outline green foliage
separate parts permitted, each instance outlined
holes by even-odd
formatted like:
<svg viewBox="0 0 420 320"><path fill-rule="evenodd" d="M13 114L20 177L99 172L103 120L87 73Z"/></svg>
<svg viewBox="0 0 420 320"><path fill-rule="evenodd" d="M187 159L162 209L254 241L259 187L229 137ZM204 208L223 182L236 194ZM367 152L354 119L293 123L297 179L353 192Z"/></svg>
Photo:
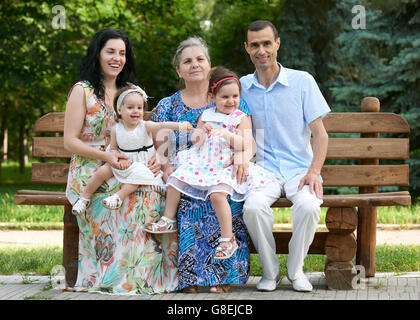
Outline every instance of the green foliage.
<svg viewBox="0 0 420 320"><path fill-rule="evenodd" d="M391 6L389 1L377 1L367 2L366 15L366 30L352 29L351 24L346 25L336 39L337 46L334 47L334 55L341 58L336 65L337 72L327 83L332 93L333 101L336 110L358 111L361 97L372 96L378 97L381 103L381 112L391 112L399 114L407 120L411 128L410 139L410 190L415 199L420 193L420 100L420 2L413 0L406 0L402 1L394 1ZM351 13L347 8L358 3L358 0L347 0L339 3L338 8L344 20L351 21Z"/></svg>
<svg viewBox="0 0 420 320"><path fill-rule="evenodd" d="M244 49L246 27L256 19L271 20L278 29L281 40L279 60L284 66L308 71L314 76L333 111L360 111L360 100L366 96L377 96L381 102L381 111L401 114L411 126L410 141L410 191L415 199L420 193L420 49L420 3L415 0L349 0L336 1L330 0L311 1L307 0L200 0L196 1L178 0L85 0L77 0L65 3L65 29L54 29L52 25L54 1L19 1L5 0L0 3L0 112L0 141L7 127L9 136L9 157L21 160L26 151L22 141L26 137L30 145L35 119L56 107L58 111L64 111L67 94L72 84L78 80L78 66L94 33L105 27L121 28L129 35L135 52L139 82L151 96L150 109L161 99L178 89L178 78L172 64L172 58L178 43L192 35L200 35L209 43L212 65L222 64L242 75L253 72L254 68ZM366 29L352 29L353 7L362 4L366 9Z"/></svg>

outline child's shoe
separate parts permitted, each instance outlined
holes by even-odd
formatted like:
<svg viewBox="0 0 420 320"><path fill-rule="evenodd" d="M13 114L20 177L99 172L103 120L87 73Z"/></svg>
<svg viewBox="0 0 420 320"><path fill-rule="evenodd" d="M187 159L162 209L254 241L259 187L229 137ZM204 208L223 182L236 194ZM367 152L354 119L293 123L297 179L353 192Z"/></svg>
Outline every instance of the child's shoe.
<svg viewBox="0 0 420 320"><path fill-rule="evenodd" d="M157 234L176 233L177 231L177 225L176 220L173 220L168 218L164 216L162 216L158 222L146 224L144 230L149 233Z"/></svg>
<svg viewBox="0 0 420 320"><path fill-rule="evenodd" d="M121 206L123 202L120 198L118 194L115 194L108 197L102 201L102 205L106 208L111 210L115 210L121 207Z"/></svg>
<svg viewBox="0 0 420 320"><path fill-rule="evenodd" d="M233 235L231 238L219 238L219 244L216 250L214 258L216 260L222 260L229 259L235 252L238 249L238 245ZM227 246L221 246L221 243L227 243Z"/></svg>
<svg viewBox="0 0 420 320"><path fill-rule="evenodd" d="M77 216L83 215L85 212L90 203L90 199L80 197L76 202L72 208L72 213Z"/></svg>

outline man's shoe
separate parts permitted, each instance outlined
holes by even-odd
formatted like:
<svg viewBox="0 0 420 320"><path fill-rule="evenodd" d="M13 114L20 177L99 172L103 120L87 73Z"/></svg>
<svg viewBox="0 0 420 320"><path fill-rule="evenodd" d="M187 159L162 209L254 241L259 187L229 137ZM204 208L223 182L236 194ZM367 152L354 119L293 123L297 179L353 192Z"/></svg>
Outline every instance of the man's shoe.
<svg viewBox="0 0 420 320"><path fill-rule="evenodd" d="M311 292L313 288L311 284L305 275L303 273L299 275L298 276L295 280L291 280L289 276L287 275L288 280L292 283L293 287L294 290L300 292Z"/></svg>
<svg viewBox="0 0 420 320"><path fill-rule="evenodd" d="M278 275L275 280L271 279L261 278L261 279L256 286L257 290L260 291L270 292L276 290L277 284L279 283L280 279L280 275Z"/></svg>

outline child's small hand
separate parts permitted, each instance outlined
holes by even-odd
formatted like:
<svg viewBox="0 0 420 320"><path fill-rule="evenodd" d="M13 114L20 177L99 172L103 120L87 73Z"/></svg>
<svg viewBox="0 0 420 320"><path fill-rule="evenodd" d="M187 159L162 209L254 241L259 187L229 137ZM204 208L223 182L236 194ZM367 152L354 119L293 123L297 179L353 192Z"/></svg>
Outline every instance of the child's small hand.
<svg viewBox="0 0 420 320"><path fill-rule="evenodd" d="M129 160L125 160L125 159L123 160L119 160L119 168L120 170L124 170L128 169L131 165L131 162Z"/></svg>
<svg viewBox="0 0 420 320"><path fill-rule="evenodd" d="M228 133L229 132L225 129L221 128L215 128L211 130L210 135L213 136L226 137Z"/></svg>
<svg viewBox="0 0 420 320"><path fill-rule="evenodd" d="M203 131L208 135L210 134L213 129L213 128L209 123L205 123L202 127Z"/></svg>
<svg viewBox="0 0 420 320"><path fill-rule="evenodd" d="M179 126L179 130L182 132L190 132L195 129L193 127L188 121L184 121L186 122L181 122Z"/></svg>

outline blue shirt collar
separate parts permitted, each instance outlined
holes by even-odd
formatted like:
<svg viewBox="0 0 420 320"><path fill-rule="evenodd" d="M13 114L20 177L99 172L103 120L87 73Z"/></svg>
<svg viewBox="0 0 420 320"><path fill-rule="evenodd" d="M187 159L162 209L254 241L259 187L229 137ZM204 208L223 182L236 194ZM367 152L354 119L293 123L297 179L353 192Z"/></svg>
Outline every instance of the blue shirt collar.
<svg viewBox="0 0 420 320"><path fill-rule="evenodd" d="M287 74L287 68L285 68L278 62L276 63L280 66L280 71L276 79L272 85L269 87L271 87L277 82L285 86L289 86L289 84ZM262 87L262 85L258 82L257 71L255 71L253 75L252 81L249 84L247 89L248 89L253 85L258 87Z"/></svg>

